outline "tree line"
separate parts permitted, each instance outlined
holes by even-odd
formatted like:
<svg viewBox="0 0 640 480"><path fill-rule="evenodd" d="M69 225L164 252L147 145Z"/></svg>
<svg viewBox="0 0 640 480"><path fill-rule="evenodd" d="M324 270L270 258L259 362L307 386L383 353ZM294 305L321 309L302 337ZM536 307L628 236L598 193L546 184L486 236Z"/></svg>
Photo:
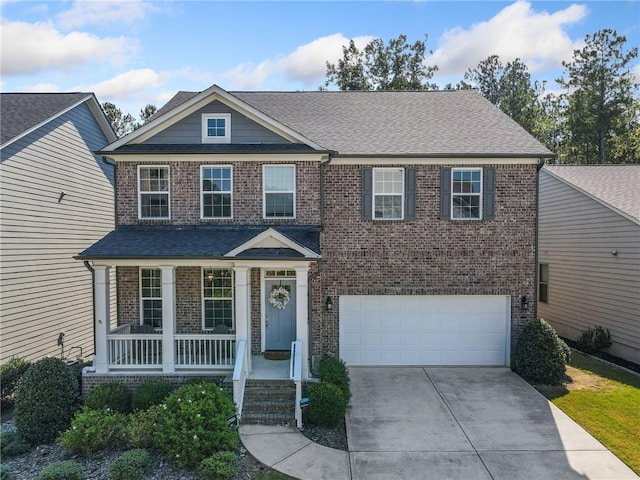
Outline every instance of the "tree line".
<svg viewBox="0 0 640 480"><path fill-rule="evenodd" d="M631 72L632 61L638 57L638 47L628 48L626 38L611 29L603 29L585 37L584 46L574 51L571 60L562 62L563 75L554 80L558 91L549 90L549 81L534 81L526 64L519 58L505 62L497 55L491 55L476 66L468 69L458 83L444 85L443 90L475 89L497 107L558 155L556 162L584 164L597 163L640 163L640 99L638 95L640 86ZM427 37L410 44L404 34L385 43L379 38L374 39L361 49L352 41L343 47L342 57L335 63L327 62L325 82L319 89L336 88L340 90L439 90L438 85L432 81L439 67L426 65L425 60L432 52L427 50ZM140 111L140 121L135 120L130 114L124 115L111 102L102 105L118 135L126 134L144 124L157 110L156 106L148 105Z"/></svg>

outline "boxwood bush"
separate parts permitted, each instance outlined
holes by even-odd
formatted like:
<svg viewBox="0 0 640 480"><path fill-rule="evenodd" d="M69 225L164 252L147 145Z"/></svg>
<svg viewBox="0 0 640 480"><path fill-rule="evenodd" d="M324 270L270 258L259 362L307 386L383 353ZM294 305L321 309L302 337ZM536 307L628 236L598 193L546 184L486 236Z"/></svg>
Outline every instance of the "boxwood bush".
<svg viewBox="0 0 640 480"><path fill-rule="evenodd" d="M93 410L85 407L73 417L70 428L60 435L58 440L66 449L68 453L89 457L105 447L124 444L125 438L124 434L127 423L127 416L121 413L107 409Z"/></svg>
<svg viewBox="0 0 640 480"><path fill-rule="evenodd" d="M218 452L207 458L201 462L198 470L205 480L230 480L234 475L237 468L237 460L235 452L225 451L223 452Z"/></svg>
<svg viewBox="0 0 640 480"><path fill-rule="evenodd" d="M125 434L128 444L132 447L138 449L153 448L156 444L156 431L161 420L164 414L164 410L161 405L154 405L145 410L137 410L129 415L127 425L125 429Z"/></svg>
<svg viewBox="0 0 640 480"><path fill-rule="evenodd" d="M11 458L26 453L31 450L31 446L15 431L0 432L0 458Z"/></svg>
<svg viewBox="0 0 640 480"><path fill-rule="evenodd" d="M332 383L322 381L319 383L308 385L309 406L308 409L308 419L311 423L322 426L337 426L344 418L348 400L342 388Z"/></svg>
<svg viewBox="0 0 640 480"><path fill-rule="evenodd" d="M19 381L27 370L31 365L31 362L18 358L13 358L0 366L0 409L4 410L13 407L15 400L15 394Z"/></svg>
<svg viewBox="0 0 640 480"><path fill-rule="evenodd" d="M58 461L50 464L42 471L38 477L38 480L82 480L83 470L81 466L78 462L71 460L67 460L65 461Z"/></svg>
<svg viewBox="0 0 640 480"><path fill-rule="evenodd" d="M168 384L162 381L155 379L143 381L134 392L132 400L132 406L133 410L145 410L154 405L161 404L164 400L172 391L172 387Z"/></svg>
<svg viewBox="0 0 640 480"><path fill-rule="evenodd" d="M146 473L149 467L149 455L145 449L135 449L123 453L109 468L109 475L112 480L142 480L146 477Z"/></svg>
<svg viewBox="0 0 640 480"><path fill-rule="evenodd" d="M544 319L538 319L529 323L523 330L519 336L513 352L513 370L526 380L534 383L552 385L559 385L566 377L566 365L570 359L570 350L563 340L559 338L554 329Z"/></svg>
<svg viewBox="0 0 640 480"><path fill-rule="evenodd" d="M60 432L66 429L79 405L79 393L77 380L65 363L61 360L56 358L45 358L36 362L26 371L21 380L16 391L15 417L16 427L23 439L32 445L52 443Z"/></svg>
<svg viewBox="0 0 640 480"><path fill-rule="evenodd" d="M578 349L590 354L596 353L611 346L612 343L609 330L600 326L593 326L595 327L590 327L579 335L576 341Z"/></svg>
<svg viewBox="0 0 640 480"><path fill-rule="evenodd" d="M128 413L131 411L132 397L131 392L127 389L125 385L119 382L109 382L111 383L97 385L89 393L85 402L85 407L95 410L100 409L108 409L123 413Z"/></svg>
<svg viewBox="0 0 640 480"><path fill-rule="evenodd" d="M331 357L323 360L320 364L320 378L322 382L328 382L340 387L344 394L348 401L351 395L350 390L350 384L346 364L340 359Z"/></svg>
<svg viewBox="0 0 640 480"><path fill-rule="evenodd" d="M170 395L162 405L162 415L156 429L156 445L168 458L174 460L179 466L193 468L197 467L201 461L217 452L234 450L238 442L237 431L228 425L227 419L235 414L235 406L229 395L214 383L206 382L193 384L184 385Z"/></svg>

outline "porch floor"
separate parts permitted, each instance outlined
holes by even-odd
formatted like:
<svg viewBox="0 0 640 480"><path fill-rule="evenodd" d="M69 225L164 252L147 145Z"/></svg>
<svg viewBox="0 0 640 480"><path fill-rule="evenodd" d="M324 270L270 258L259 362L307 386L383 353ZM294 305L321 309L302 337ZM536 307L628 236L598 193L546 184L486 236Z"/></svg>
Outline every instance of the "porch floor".
<svg viewBox="0 0 640 480"><path fill-rule="evenodd" d="M275 380L290 379L290 360L267 360L261 355L252 355L252 370L249 374L249 379L264 380Z"/></svg>

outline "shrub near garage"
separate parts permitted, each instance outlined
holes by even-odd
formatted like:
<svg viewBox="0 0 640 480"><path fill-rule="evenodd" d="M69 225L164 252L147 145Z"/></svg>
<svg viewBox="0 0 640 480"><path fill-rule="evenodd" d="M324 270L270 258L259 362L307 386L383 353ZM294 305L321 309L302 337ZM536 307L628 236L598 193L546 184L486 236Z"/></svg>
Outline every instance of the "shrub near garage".
<svg viewBox="0 0 640 480"><path fill-rule="evenodd" d="M323 360L320 364L320 378L322 382L328 382L340 387L348 401L351 395L350 388L350 384L346 364L340 359L331 357Z"/></svg>
<svg viewBox="0 0 640 480"><path fill-rule="evenodd" d="M19 384L16 393L16 409L15 414L16 428L23 439L32 445L52 443L60 432L67 428L79 404L79 393L77 380L63 361L56 358L44 358L35 363L26 371Z"/></svg>
<svg viewBox="0 0 640 480"><path fill-rule="evenodd" d="M344 418L348 401L344 392L339 386L326 382L320 382L320 383L309 385L308 390L309 399L308 416L308 420L315 425L326 426L337 426Z"/></svg>
<svg viewBox="0 0 640 480"><path fill-rule="evenodd" d="M229 426L227 419L235 414L235 406L229 395L214 383L208 382L195 384L184 385L170 395L162 406L163 415L157 427L156 445L168 458L174 460L179 466L193 468L206 458L219 451L232 451L237 447L238 437L236 430Z"/></svg>

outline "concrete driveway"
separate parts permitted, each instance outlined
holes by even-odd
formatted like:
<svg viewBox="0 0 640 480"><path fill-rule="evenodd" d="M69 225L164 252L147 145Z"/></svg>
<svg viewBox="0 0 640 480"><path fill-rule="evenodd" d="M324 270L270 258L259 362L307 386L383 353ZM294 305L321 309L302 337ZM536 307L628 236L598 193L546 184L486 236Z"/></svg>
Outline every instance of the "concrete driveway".
<svg viewBox="0 0 640 480"><path fill-rule="evenodd" d="M427 479L552 480L597 479L618 480L638 478L632 471L597 441L518 376L506 368L379 368L350 367L352 397L346 419L351 479L357 480Z"/></svg>

